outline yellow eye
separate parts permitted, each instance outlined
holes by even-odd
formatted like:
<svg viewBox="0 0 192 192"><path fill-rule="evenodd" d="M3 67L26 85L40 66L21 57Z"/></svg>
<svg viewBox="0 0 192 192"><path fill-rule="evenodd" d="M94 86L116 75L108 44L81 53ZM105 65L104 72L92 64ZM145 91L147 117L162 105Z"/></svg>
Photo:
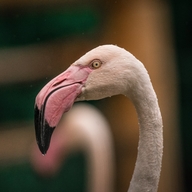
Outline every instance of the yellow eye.
<svg viewBox="0 0 192 192"><path fill-rule="evenodd" d="M101 62L100 60L96 60L92 61L92 62L90 66L92 69L96 69L100 67L102 63Z"/></svg>

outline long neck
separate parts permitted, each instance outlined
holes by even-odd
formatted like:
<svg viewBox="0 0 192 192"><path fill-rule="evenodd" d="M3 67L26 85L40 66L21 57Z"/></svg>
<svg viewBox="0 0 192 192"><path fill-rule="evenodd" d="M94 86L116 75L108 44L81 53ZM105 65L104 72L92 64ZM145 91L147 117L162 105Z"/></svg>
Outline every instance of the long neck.
<svg viewBox="0 0 192 192"><path fill-rule="evenodd" d="M130 185L128 192L156 192L157 190L160 176L162 157L163 146L162 121L161 115L156 95L154 91L151 83L148 78L145 86L142 81L141 83L133 93L131 96L132 101L135 106L138 115L139 125L139 142L137 158L133 176L131 180Z"/></svg>

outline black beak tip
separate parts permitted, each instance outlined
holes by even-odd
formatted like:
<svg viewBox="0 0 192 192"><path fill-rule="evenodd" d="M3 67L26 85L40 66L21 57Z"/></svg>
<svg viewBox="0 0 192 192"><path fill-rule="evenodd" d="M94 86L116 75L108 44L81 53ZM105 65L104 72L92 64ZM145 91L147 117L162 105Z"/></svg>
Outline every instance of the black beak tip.
<svg viewBox="0 0 192 192"><path fill-rule="evenodd" d="M44 156L46 154L48 149L49 149L50 141L44 144L43 143L43 142L37 140L37 142L39 149ZM37 138L36 137L36 139L37 139Z"/></svg>
<svg viewBox="0 0 192 192"><path fill-rule="evenodd" d="M55 128L56 127L50 127L46 120L44 119L43 114L41 109L40 111L36 105L35 110L35 117L34 122L35 120L35 126L36 140L39 148L42 154L45 155L49 147L51 139L52 134Z"/></svg>
<svg viewBox="0 0 192 192"><path fill-rule="evenodd" d="M48 148L43 146L42 145L38 143L39 150L41 151L42 155L45 155L47 152Z"/></svg>

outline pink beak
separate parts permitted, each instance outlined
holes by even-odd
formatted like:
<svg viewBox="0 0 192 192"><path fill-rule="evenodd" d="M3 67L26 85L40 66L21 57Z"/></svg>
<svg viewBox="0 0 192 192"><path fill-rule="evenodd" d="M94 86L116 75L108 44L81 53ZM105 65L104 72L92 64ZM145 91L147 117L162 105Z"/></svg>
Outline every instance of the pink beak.
<svg viewBox="0 0 192 192"><path fill-rule="evenodd" d="M49 147L52 134L55 128L59 122L61 118L63 113L67 112L72 106L76 99L81 93L82 88L84 85L88 76L91 71L88 67L84 67L73 65L71 65L68 69L53 79L43 87L39 93L36 98L35 107L35 125L36 137L37 143L42 154L46 154Z"/></svg>

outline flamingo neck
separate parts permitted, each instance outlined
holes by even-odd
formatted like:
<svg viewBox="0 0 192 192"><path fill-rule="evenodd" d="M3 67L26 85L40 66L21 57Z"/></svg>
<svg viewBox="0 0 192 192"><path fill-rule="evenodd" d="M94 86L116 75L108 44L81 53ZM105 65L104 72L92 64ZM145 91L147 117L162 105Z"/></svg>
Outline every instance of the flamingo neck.
<svg viewBox="0 0 192 192"><path fill-rule="evenodd" d="M130 185L128 192L139 192L141 191L146 192L150 191L151 192L156 192L157 190L160 176L162 157L163 147L162 120L160 110L158 104L157 98L152 86L150 80L147 80L146 86L142 86L138 86L136 91L132 93L131 99L136 109L138 115L139 127L139 138L138 151L136 163L133 175L131 180ZM139 91L138 88L139 87Z"/></svg>

